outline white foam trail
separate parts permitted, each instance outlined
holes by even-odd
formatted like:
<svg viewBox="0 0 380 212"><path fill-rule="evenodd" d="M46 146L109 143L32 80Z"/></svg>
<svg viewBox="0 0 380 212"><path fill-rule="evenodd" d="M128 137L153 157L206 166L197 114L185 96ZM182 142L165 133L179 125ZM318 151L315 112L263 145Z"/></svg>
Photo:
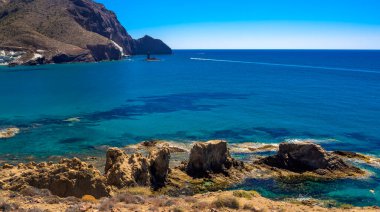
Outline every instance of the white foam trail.
<svg viewBox="0 0 380 212"><path fill-rule="evenodd" d="M380 72L368 70L360 69L351 69L347 68L331 67L317 66L301 65L289 64L271 63L261 62L245 61L225 60L216 59L204 58L189 58L192 60L204 61L221 62L235 63L252 64L260 65L277 66L287 67L302 68L320 69L329 70L334 70L352 72L358 72L369 73L380 74Z"/></svg>
<svg viewBox="0 0 380 212"><path fill-rule="evenodd" d="M285 139L285 142L294 143L308 142L320 144L323 143L340 142L338 140L334 139Z"/></svg>

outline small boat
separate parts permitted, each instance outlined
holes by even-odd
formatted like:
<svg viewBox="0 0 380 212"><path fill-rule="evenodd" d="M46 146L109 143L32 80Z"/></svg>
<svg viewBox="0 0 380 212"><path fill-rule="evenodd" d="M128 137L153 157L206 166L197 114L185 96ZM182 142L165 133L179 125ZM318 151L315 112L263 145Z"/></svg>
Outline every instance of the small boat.
<svg viewBox="0 0 380 212"><path fill-rule="evenodd" d="M146 61L149 62L155 62L160 61L160 59L153 57L152 58L150 52L148 52L147 55Z"/></svg>

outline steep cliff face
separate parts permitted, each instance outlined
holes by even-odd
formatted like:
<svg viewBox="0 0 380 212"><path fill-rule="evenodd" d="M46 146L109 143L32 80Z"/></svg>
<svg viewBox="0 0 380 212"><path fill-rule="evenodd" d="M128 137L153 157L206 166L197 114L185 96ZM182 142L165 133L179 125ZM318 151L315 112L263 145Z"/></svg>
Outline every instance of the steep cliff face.
<svg viewBox="0 0 380 212"><path fill-rule="evenodd" d="M171 53L168 46L159 40L149 39L145 41L135 40L131 37L117 19L116 15L111 11L108 10L101 4L96 3L91 0L61 0L57 1L45 0L0 0L0 63L5 62L13 64L34 64L53 63L76 62L88 62L106 60L116 60L121 59L124 55L145 54L149 51L154 54L164 54Z"/></svg>

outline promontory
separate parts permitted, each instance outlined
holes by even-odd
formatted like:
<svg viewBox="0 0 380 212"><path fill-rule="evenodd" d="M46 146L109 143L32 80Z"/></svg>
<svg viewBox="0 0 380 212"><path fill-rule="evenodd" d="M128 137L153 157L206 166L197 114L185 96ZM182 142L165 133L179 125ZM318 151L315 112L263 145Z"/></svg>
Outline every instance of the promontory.
<svg viewBox="0 0 380 212"><path fill-rule="evenodd" d="M56 63L77 62L91 62L107 60L118 60L128 55L145 54L171 54L173 50L160 40L147 36L136 40L132 38L118 20L115 14L103 5L90 0L61 0L57 1L45 0L0 0L0 63L12 65L26 65Z"/></svg>

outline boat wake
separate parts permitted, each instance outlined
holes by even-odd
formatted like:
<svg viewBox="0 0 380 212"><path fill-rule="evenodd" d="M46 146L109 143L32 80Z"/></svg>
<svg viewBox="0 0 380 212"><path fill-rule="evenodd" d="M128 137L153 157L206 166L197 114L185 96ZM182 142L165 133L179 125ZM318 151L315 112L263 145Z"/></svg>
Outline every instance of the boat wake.
<svg viewBox="0 0 380 212"><path fill-rule="evenodd" d="M302 139L294 138L292 139L285 139L285 142L293 143L297 143L308 142L319 144L335 142L339 142L340 141L332 138L326 139Z"/></svg>
<svg viewBox="0 0 380 212"><path fill-rule="evenodd" d="M221 62L233 63L250 64L262 65L273 66L289 67L298 68L320 69L325 70L333 70L351 72L358 72L367 73L380 74L380 71L376 71L361 69L354 69L337 67L333 67L315 66L306 65L288 64L273 63L261 62L248 61L228 60L215 59L205 58L190 58L190 60L204 61Z"/></svg>

